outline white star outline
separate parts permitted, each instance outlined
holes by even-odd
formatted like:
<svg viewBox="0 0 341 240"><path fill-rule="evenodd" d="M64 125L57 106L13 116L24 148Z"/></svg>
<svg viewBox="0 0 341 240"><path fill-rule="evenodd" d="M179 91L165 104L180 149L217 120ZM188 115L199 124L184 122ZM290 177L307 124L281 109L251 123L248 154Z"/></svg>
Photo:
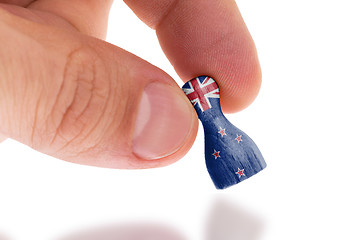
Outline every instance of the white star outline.
<svg viewBox="0 0 341 240"><path fill-rule="evenodd" d="M237 174L238 174L239 178L241 178L241 176L246 176L244 172L244 169L239 169L238 167L238 171L234 173ZM240 173L241 171L241 175Z"/></svg>
<svg viewBox="0 0 341 240"><path fill-rule="evenodd" d="M238 141L238 143L242 141L243 141L242 138L242 134L240 135L237 134L237 137L234 139Z"/></svg>
<svg viewBox="0 0 341 240"><path fill-rule="evenodd" d="M222 157L218 154L220 154L220 151L216 151L214 148L214 153L212 154L215 158L216 160L218 157ZM217 153L217 157L216 155Z"/></svg>
<svg viewBox="0 0 341 240"><path fill-rule="evenodd" d="M223 129L222 127L218 127L221 129L217 132L222 136L220 137L227 136L225 128ZM221 133L222 132L224 133Z"/></svg>

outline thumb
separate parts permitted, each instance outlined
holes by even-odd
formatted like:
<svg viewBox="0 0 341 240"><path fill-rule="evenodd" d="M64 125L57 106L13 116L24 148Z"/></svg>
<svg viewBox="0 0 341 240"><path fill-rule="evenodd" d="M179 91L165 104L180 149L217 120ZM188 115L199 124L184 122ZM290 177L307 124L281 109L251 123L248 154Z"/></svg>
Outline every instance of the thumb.
<svg viewBox="0 0 341 240"><path fill-rule="evenodd" d="M74 31L57 28L26 20L3 11L0 15L0 43L7 48L0 48L0 133L28 145L37 150L64 160L84 164L117 168L146 168L166 165L182 157L189 149L195 138L197 123L196 116L190 104L176 83L164 72L128 52L97 39L82 35Z"/></svg>

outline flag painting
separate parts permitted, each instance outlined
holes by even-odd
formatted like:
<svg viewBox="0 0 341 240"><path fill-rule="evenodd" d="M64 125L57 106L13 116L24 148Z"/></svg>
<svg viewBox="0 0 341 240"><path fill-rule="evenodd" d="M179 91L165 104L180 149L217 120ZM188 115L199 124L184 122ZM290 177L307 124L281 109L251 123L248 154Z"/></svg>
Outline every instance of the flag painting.
<svg viewBox="0 0 341 240"><path fill-rule="evenodd" d="M205 158L208 171L217 189L223 189L238 183L250 177L265 168L266 164L261 153L256 145L250 137L230 123L225 117L221 110L220 103L220 93L218 85L213 78L206 76L199 76L185 83L182 89L194 107L203 126L205 135Z"/></svg>

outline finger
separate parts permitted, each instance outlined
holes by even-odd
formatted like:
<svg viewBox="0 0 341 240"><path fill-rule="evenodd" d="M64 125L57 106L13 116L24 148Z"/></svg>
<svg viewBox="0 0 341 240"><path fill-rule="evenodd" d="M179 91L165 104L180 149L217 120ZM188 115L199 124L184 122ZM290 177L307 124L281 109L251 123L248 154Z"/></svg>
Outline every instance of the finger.
<svg viewBox="0 0 341 240"><path fill-rule="evenodd" d="M164 72L133 55L103 41L70 31L66 31L26 20L0 9L0 43L7 48L0 48L0 132L51 156L77 163L116 168L142 168L162 166L172 163L184 155L193 143L196 134L197 120L190 104L175 82Z"/></svg>
<svg viewBox="0 0 341 240"><path fill-rule="evenodd" d="M9 8L12 12L20 16L27 17L31 16L36 20L36 15L42 16L45 22L49 22L54 25L61 24L64 28L66 23L75 29L85 34L104 39L106 35L108 16L113 0L38 0L34 1L30 0L0 0L0 3L5 3L12 4ZM13 5L21 6L27 8L15 8ZM65 21L63 23L57 18L61 18ZM35 16L31 15L33 10ZM52 19L54 21L45 21Z"/></svg>
<svg viewBox="0 0 341 240"><path fill-rule="evenodd" d="M155 29L161 45L165 53L177 72L184 81L187 81L194 77L201 75L209 75L216 79L221 89L222 110L229 112L234 112L242 109L249 105L254 99L258 93L261 82L261 73L256 51L253 41L242 18L237 6L233 0L216 0L212 1L202 0L191 1L163 0L124 0L139 17L150 26Z"/></svg>

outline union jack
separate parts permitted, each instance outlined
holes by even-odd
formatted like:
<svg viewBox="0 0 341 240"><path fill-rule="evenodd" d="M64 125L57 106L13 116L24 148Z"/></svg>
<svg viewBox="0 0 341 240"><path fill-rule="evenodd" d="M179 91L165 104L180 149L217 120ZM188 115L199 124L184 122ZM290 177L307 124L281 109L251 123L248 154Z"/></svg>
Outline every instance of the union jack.
<svg viewBox="0 0 341 240"><path fill-rule="evenodd" d="M197 77L188 82L188 86L183 86L183 90L193 105L194 107L197 103L200 108L202 112L212 108L209 98L220 98L218 85L216 83L212 78L208 77Z"/></svg>

